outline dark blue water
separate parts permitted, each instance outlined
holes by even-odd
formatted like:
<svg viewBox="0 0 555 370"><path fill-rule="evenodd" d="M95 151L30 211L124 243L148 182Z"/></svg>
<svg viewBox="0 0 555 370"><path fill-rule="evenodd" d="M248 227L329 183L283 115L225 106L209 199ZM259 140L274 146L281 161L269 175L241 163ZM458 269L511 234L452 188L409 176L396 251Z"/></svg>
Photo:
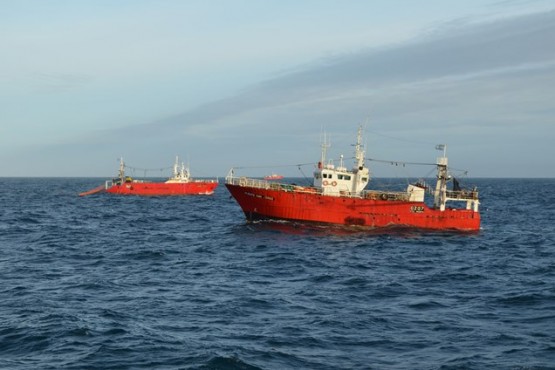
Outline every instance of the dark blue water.
<svg viewBox="0 0 555 370"><path fill-rule="evenodd" d="M477 235L446 233L400 232L369 233L338 228L306 227L284 224L246 224L239 208L222 184L213 196L168 198L117 197L104 194L78 198L77 193L97 186L101 179L0 179L0 368L16 369L555 369L555 180L475 180L481 191L483 230Z"/></svg>

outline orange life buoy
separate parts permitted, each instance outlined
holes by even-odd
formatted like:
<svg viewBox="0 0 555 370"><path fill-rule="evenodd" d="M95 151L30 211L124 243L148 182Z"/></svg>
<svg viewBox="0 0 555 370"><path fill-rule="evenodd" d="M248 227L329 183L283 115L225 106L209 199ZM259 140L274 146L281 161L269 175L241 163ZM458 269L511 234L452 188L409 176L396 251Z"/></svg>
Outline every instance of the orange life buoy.
<svg viewBox="0 0 555 370"><path fill-rule="evenodd" d="M323 183L324 186L327 186L328 185L328 181L326 180L324 180Z"/></svg>
<svg viewBox="0 0 555 370"><path fill-rule="evenodd" d="M335 187L337 184L337 183L338 182L334 181L330 184Z"/></svg>

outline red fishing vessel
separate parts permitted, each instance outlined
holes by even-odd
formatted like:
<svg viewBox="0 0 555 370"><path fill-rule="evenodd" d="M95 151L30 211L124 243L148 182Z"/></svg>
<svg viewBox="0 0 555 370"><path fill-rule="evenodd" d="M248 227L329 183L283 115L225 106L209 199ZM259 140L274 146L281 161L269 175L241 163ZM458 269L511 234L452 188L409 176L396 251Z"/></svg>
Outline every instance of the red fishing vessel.
<svg viewBox="0 0 555 370"><path fill-rule="evenodd" d="M191 178L189 170L183 163L179 164L178 158L176 158L176 162L173 168L173 176L164 182L154 182L141 180L137 180L125 175L125 165L123 159L120 160L120 165L118 177L107 181L104 185L80 194L82 196L102 192L121 195L160 196L197 195L209 195L213 194L218 184L218 180L195 180Z"/></svg>
<svg viewBox="0 0 555 370"><path fill-rule="evenodd" d="M265 176L264 179L265 180L271 180L269 181L276 180L280 180L284 178L284 176L277 174L273 173L273 174Z"/></svg>
<svg viewBox="0 0 555 370"><path fill-rule="evenodd" d="M441 145L436 148L443 150L443 156L437 159L437 181L435 189L431 190L420 182L408 185L406 191L365 190L370 178L370 171L365 165L366 159L362 144L362 128L359 128L355 148L355 164L351 170L344 167L342 155L339 166L335 167L332 160L326 164L326 150L330 145L323 143L322 148L322 155L313 173L313 186L297 186L244 177L236 177L232 168L226 178L226 186L241 207L248 221L273 219L354 226L366 228L395 227L406 227L439 230L477 231L480 227L479 201L477 189L465 190L460 188L457 181L448 173L448 162L445 151L445 145ZM453 190L447 190L449 182L453 182ZM431 199L426 199L426 193L431 193Z"/></svg>

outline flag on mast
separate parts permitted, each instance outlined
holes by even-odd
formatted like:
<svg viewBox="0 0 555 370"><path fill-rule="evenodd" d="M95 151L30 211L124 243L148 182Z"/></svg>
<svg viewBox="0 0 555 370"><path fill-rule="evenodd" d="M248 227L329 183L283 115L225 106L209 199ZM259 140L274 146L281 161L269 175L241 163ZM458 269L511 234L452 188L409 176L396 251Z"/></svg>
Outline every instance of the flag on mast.
<svg viewBox="0 0 555 370"><path fill-rule="evenodd" d="M446 157L446 144L440 144L436 145L436 150L444 151L443 152L443 157Z"/></svg>

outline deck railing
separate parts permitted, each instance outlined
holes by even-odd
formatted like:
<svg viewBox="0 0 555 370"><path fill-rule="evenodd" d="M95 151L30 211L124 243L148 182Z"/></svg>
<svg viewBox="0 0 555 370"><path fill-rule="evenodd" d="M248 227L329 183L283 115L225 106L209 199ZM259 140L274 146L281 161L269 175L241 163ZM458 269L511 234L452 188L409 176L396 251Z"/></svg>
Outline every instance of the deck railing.
<svg viewBox="0 0 555 370"><path fill-rule="evenodd" d="M478 191L474 190L462 190L458 191L446 191L446 197L452 200L477 200L478 198Z"/></svg>
<svg viewBox="0 0 555 370"><path fill-rule="evenodd" d="M228 176L226 179L226 184L229 184L264 189L301 192L321 193L321 191L313 187L308 187L291 184L278 183L266 180L260 179L251 178L243 177L232 177Z"/></svg>
<svg viewBox="0 0 555 370"><path fill-rule="evenodd" d="M301 193L324 194L323 190L310 186L301 186L293 184L286 184L273 182L261 179L257 179L245 177L235 177L227 176L225 182L227 184L271 190L277 190ZM410 196L407 192L387 191L364 190L358 194L357 192L341 191L339 193L329 194L331 195L354 198L362 198L380 200L386 200L409 201Z"/></svg>

